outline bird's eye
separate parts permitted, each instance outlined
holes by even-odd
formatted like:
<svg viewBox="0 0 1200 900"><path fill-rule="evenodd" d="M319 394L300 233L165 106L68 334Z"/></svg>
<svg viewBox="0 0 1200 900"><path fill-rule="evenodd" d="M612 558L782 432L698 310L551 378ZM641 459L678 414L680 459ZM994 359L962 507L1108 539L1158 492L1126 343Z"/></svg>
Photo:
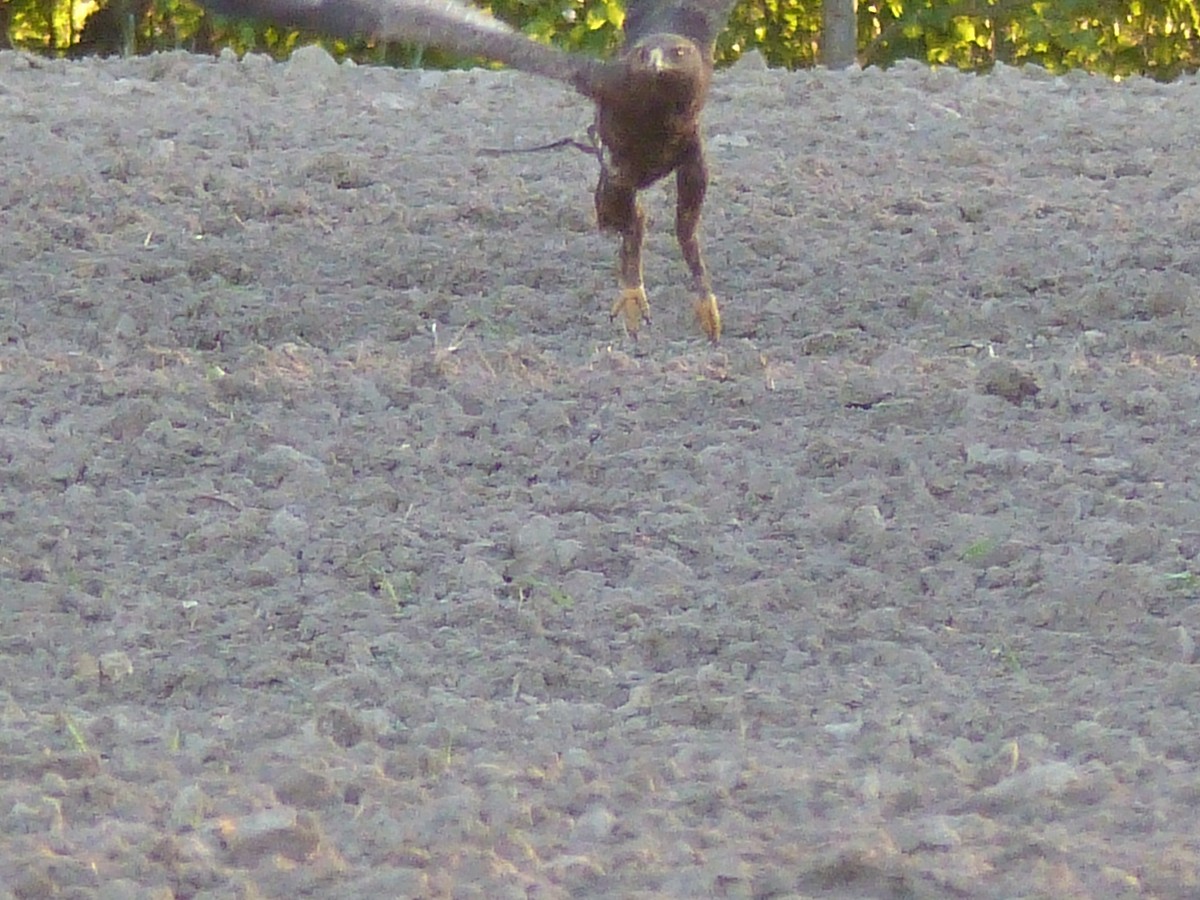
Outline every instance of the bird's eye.
<svg viewBox="0 0 1200 900"><path fill-rule="evenodd" d="M681 46L677 46L672 49L672 54L674 58L679 59L683 58L686 52L685 48Z"/></svg>

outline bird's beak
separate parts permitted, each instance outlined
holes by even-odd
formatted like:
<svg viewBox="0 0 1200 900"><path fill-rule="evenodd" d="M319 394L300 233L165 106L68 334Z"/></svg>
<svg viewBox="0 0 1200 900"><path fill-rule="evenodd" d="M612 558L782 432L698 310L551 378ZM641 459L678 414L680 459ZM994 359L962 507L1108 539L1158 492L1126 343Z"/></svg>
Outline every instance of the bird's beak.
<svg viewBox="0 0 1200 900"><path fill-rule="evenodd" d="M661 71L666 67L663 52L661 48L655 47L650 49L646 60L649 68L657 72Z"/></svg>

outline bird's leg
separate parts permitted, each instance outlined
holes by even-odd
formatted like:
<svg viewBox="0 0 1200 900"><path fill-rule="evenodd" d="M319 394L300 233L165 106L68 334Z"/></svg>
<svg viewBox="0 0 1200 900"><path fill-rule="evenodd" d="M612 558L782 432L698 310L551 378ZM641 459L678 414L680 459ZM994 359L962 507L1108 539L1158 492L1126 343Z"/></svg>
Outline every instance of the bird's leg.
<svg viewBox="0 0 1200 900"><path fill-rule="evenodd" d="M703 330L714 343L719 339L721 332L721 319L718 306L703 259L698 236L698 229L708 181L707 169L698 140L676 170L677 190L676 235L685 261L691 273L696 315Z"/></svg>
<svg viewBox="0 0 1200 900"><path fill-rule="evenodd" d="M635 189L615 183L606 169L602 168L600 180L596 190L595 199L598 222L602 230L618 232L621 238L618 276L620 293L610 312L612 319L622 315L628 332L635 338L643 322L650 322L650 310L644 287L641 256L644 233L645 215L638 202Z"/></svg>
<svg viewBox="0 0 1200 900"><path fill-rule="evenodd" d="M650 309L644 287L641 255L644 233L645 213L635 199L633 213L628 228L622 231L619 258L619 280L620 294L610 312L611 319L622 314L627 330L635 339L643 321L650 323Z"/></svg>

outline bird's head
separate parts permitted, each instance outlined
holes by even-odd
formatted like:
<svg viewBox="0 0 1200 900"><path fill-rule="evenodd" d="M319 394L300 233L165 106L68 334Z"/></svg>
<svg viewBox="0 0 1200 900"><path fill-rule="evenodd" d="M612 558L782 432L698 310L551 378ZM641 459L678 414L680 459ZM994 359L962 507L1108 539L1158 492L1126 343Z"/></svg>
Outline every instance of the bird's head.
<svg viewBox="0 0 1200 900"><path fill-rule="evenodd" d="M646 37L636 43L625 56L633 67L647 74L663 76L675 75L696 76L704 70L704 61L697 45L688 38L671 34L655 34Z"/></svg>

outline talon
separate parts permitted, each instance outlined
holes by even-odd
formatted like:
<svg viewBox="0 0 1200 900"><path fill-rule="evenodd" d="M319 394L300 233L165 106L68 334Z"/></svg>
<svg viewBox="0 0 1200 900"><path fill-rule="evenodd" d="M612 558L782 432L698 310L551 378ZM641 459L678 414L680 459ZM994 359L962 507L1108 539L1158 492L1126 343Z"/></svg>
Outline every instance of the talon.
<svg viewBox="0 0 1200 900"><path fill-rule="evenodd" d="M714 344L719 340L722 327L720 314L715 296L710 293L697 300L694 307L697 318L702 329Z"/></svg>
<svg viewBox="0 0 1200 900"><path fill-rule="evenodd" d="M610 312L610 319L615 319L619 314L623 317L626 328L630 335L636 338L642 322L650 323L650 309L644 288L640 285L634 288L623 288L619 297L613 305Z"/></svg>

